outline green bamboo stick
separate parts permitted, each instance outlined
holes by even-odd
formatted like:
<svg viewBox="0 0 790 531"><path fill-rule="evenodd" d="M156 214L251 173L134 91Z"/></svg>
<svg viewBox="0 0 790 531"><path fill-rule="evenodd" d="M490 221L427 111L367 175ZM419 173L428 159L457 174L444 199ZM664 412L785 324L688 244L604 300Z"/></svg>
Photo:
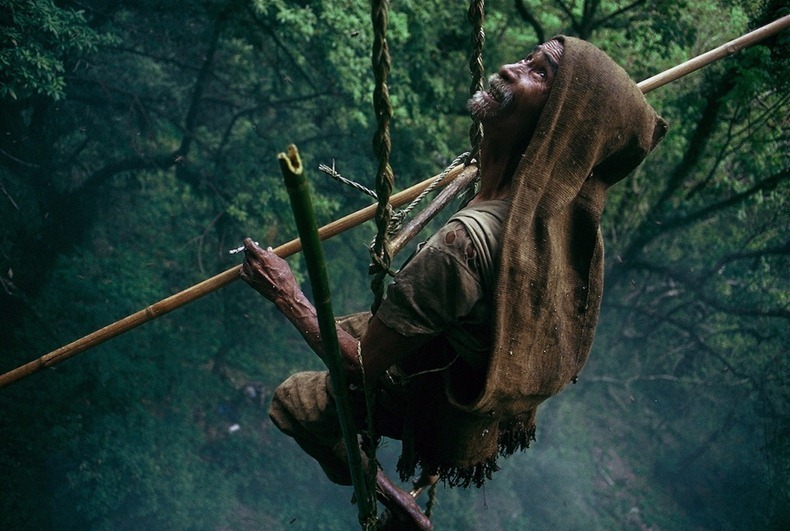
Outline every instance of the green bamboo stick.
<svg viewBox="0 0 790 531"><path fill-rule="evenodd" d="M366 529L376 525L376 503L373 494L375 488L368 484L357 440L357 433L352 416L347 383L343 367L331 301L331 296L322 249L307 181L303 173L303 169L297 148L293 144L288 146L287 153L278 153L278 159L290 200L301 242L311 284L324 354L323 359L330 372L342 432L348 454L349 465L356 499L358 504L360 524Z"/></svg>

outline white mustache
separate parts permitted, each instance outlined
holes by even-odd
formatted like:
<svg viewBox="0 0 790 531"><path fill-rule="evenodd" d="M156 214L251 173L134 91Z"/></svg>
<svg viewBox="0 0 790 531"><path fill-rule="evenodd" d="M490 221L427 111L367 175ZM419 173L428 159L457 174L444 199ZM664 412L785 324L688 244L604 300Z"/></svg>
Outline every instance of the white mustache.
<svg viewBox="0 0 790 531"><path fill-rule="evenodd" d="M479 118L487 118L492 117L508 109L512 106L514 99L513 93L510 86L497 74L493 74L488 78L489 86L489 91L479 91L472 96L467 105L468 109L471 113Z"/></svg>
<svg viewBox="0 0 790 531"><path fill-rule="evenodd" d="M507 108L512 104L513 98L513 94L509 86L502 78L499 74L492 74L488 80L490 89L489 90L489 94L497 101L498 101L503 108Z"/></svg>

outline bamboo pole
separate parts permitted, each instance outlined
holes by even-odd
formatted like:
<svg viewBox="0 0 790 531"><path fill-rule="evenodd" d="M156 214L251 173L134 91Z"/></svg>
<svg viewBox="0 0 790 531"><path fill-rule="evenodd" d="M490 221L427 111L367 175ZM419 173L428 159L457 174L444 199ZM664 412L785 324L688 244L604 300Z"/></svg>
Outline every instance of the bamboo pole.
<svg viewBox="0 0 790 531"><path fill-rule="evenodd" d="M229 284L238 279L240 266L236 266L88 335L0 376L0 388L45 368L52 366L173 310L192 302ZM704 67L790 27L790 14L692 59L636 84L643 93L647 93ZM376 205L372 205L322 227L319 231L321 239L327 239L369 220L375 215ZM412 200L436 178L432 177L392 196L391 202L395 208ZM274 252L283 258L301 251L300 240L295 239L276 248ZM463 168L459 165L447 175L445 185L461 174Z"/></svg>
<svg viewBox="0 0 790 531"><path fill-rule="evenodd" d="M300 238L303 243L303 252L309 275L319 327L323 352L322 359L330 372L342 435L346 447L351 477L358 506L359 521L366 530L375 524L376 514L375 487L368 483L362 461L348 391L347 382L340 350L332 306L331 295L322 248L308 185L296 145L289 145L286 153L277 154Z"/></svg>
<svg viewBox="0 0 790 531"><path fill-rule="evenodd" d="M0 376L0 389L41 370L55 365L146 323L218 290L239 279L240 265L229 269L85 336L8 372ZM377 205L373 204L319 228L319 237L323 240L328 239L370 220L374 217ZM400 207L416 198L421 192L435 181L436 175L393 195L390 200L394 207ZM298 238L277 247L274 251L278 256L285 258L299 252L303 248ZM447 185L463 173L474 172L474 167L465 171L460 165L450 170L440 185Z"/></svg>
<svg viewBox="0 0 790 531"><path fill-rule="evenodd" d="M698 56L643 81L637 84L644 94L649 92L706 66L725 57L732 55L744 48L752 45L789 27L790 27L790 14L781 18Z"/></svg>
<svg viewBox="0 0 790 531"><path fill-rule="evenodd" d="M474 171L466 172L447 185L434 199L431 203L427 206L398 232L399 233L390 240L390 251L393 258L412 239L442 210L451 202L454 197L474 180L477 172L475 166Z"/></svg>

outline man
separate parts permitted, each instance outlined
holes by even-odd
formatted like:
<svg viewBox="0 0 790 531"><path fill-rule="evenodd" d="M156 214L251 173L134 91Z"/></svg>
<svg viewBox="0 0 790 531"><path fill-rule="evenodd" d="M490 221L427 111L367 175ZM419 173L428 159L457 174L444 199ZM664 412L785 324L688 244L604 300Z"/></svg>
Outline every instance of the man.
<svg viewBox="0 0 790 531"><path fill-rule="evenodd" d="M535 48L525 59L502 67L490 80L490 90L476 93L469 103L470 112L481 120L485 131L480 154L481 180L479 193L412 257L395 277L379 310L366 327L355 320L341 323L339 338L349 380L355 385L376 386L375 426L378 434L403 440L403 449L398 468L404 481L419 467L453 485L480 485L497 469L496 458L527 447L534 436L536 406L574 379L586 360L592 341L601 297L603 252L599 224L607 188L630 173L663 137L666 127L625 72L594 46L577 39L560 36ZM345 485L350 481L326 373L298 373L282 384L273 398L270 413L274 422L320 463L331 480ZM316 352L321 350L315 311L299 289L285 261L247 241L242 277L288 316Z"/></svg>

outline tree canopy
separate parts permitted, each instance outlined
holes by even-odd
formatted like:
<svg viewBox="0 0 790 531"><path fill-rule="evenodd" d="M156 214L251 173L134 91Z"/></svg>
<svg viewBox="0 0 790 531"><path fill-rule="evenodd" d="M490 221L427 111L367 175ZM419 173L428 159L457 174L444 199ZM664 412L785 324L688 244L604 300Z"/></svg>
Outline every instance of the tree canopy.
<svg viewBox="0 0 790 531"><path fill-rule="evenodd" d="M4 0L0 5L0 367L2 373L240 262L228 252L246 236L273 247L296 236L275 156L290 143L298 145L311 177L319 219L324 223L368 204L370 199L319 174L321 162L370 187L374 176L370 6L360 0L124 0ZM612 189L603 223L607 257L605 297L593 351L578 383L542 406L536 444L506 462L483 491L439 488L435 520L438 529L587 528L786 528L790 522L790 288L788 284L790 33L786 32L652 93L647 99L671 123L668 137L636 173ZM357 524L349 490L329 484L317 466L267 420L268 395L291 371L322 367L282 316L239 282L68 362L0 390L0 526L6 529L248 529L345 529ZM514 0L487 5L485 63L489 72L526 54L537 43L559 33L585 37L611 55L637 82L789 12L783 1ZM401 0L390 5L388 37L393 66L389 79L393 109L391 161L398 190L436 173L467 148L470 30L464 5L436 0ZM336 314L368 308L367 247L375 229L368 223L325 244ZM398 450L392 442L380 452L385 466ZM290 262L304 281L301 258Z"/></svg>

